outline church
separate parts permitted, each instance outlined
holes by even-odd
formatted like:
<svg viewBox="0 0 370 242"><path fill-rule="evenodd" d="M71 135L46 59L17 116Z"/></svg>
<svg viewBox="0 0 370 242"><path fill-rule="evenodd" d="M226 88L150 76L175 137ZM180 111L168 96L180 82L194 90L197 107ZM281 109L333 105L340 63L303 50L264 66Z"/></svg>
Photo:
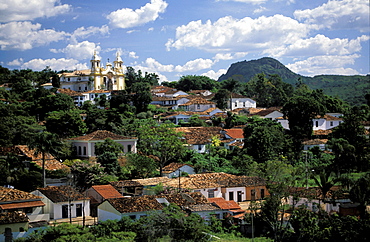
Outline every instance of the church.
<svg viewBox="0 0 370 242"><path fill-rule="evenodd" d="M91 69L87 70L78 70L71 72L65 72L60 75L60 88L64 89L68 89L79 92L84 92L96 90L105 90L109 91L116 90L125 90L125 79L123 62L118 51L116 54L116 58L113 64L108 61L106 64L105 69L101 62L100 58L95 51L91 60Z"/></svg>

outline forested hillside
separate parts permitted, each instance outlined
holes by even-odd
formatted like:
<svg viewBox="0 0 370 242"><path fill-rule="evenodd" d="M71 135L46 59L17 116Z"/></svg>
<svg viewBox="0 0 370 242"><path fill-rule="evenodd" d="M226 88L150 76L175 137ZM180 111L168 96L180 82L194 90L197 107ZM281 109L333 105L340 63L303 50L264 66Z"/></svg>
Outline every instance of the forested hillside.
<svg viewBox="0 0 370 242"><path fill-rule="evenodd" d="M312 89L322 89L325 94L338 97L352 105L366 104L365 95L370 92L370 75L364 76L358 75L352 76L330 75L322 75L311 77L302 76L293 72L278 61L272 58L265 57L260 59L256 60L238 62L231 65L226 74L220 76L218 81L226 80L231 78L241 82L249 82L256 74L263 73L267 75L278 74L284 82L291 84L296 84L299 78Z"/></svg>

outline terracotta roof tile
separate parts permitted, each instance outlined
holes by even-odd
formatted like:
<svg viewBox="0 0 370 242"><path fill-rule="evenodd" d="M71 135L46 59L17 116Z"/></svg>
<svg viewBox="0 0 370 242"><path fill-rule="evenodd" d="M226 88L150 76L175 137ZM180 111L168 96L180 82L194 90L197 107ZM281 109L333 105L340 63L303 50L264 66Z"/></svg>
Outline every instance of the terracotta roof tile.
<svg viewBox="0 0 370 242"><path fill-rule="evenodd" d="M304 146L305 145L313 145L326 144L328 141L328 139L312 139L310 140L309 140L302 142Z"/></svg>
<svg viewBox="0 0 370 242"><path fill-rule="evenodd" d="M92 186L92 187L96 192L100 194L103 199L117 198L124 197L111 185L94 185L96 186Z"/></svg>
<svg viewBox="0 0 370 242"><path fill-rule="evenodd" d="M179 132L183 132L187 144L206 144L211 142L211 138L214 136L221 138L222 134L221 133L222 128L220 127L181 127L175 129Z"/></svg>
<svg viewBox="0 0 370 242"><path fill-rule="evenodd" d="M144 186L149 186L156 185L160 183L164 183L172 179L168 178L169 177L152 177L154 178L138 179L134 179L131 181L135 181Z"/></svg>
<svg viewBox="0 0 370 242"><path fill-rule="evenodd" d="M244 139L243 130L244 129L224 129L226 132L226 134L235 139Z"/></svg>
<svg viewBox="0 0 370 242"><path fill-rule="evenodd" d="M84 76L89 75L91 74L91 70L89 69L85 69L87 70L78 70L71 72L66 72L59 74L66 77L79 76Z"/></svg>
<svg viewBox="0 0 370 242"><path fill-rule="evenodd" d="M18 145L16 146L3 148L5 147L0 147L0 154L5 155L11 153L18 155L25 156L32 160L30 161L35 164L39 167L41 168L42 166L42 154L35 155L35 150L31 150L25 145ZM50 171L64 169L69 169L68 167L59 161L54 158L51 154L45 154L45 169Z"/></svg>
<svg viewBox="0 0 370 242"><path fill-rule="evenodd" d="M82 93L74 91L70 89L61 89L61 88L56 92L60 93L65 94L69 96L82 96Z"/></svg>
<svg viewBox="0 0 370 242"><path fill-rule="evenodd" d="M52 202L56 203L61 202L67 202L71 199L74 201L84 200L88 200L89 198L83 195L70 186L48 186L44 188L38 188L37 190L52 201Z"/></svg>
<svg viewBox="0 0 370 242"><path fill-rule="evenodd" d="M332 130L313 130L313 135L318 136L319 136L325 135L326 136L330 134L331 132L332 134Z"/></svg>
<svg viewBox="0 0 370 242"><path fill-rule="evenodd" d="M324 119L328 121L340 121L343 119L341 118L337 118L337 117L326 114L324 116L318 115L314 118L317 119Z"/></svg>
<svg viewBox="0 0 370 242"><path fill-rule="evenodd" d="M0 187L0 203L9 202L21 201L34 200L39 200L42 198L39 196L37 196L33 194L16 189L8 188L4 187Z"/></svg>
<svg viewBox="0 0 370 242"><path fill-rule="evenodd" d="M120 181L110 182L110 183L117 191L121 189L123 187L142 187L144 186L140 183L136 181L130 180L124 180Z"/></svg>
<svg viewBox="0 0 370 242"><path fill-rule="evenodd" d="M194 212L209 211L213 211L218 210L220 209L212 204L208 203L209 204L200 204L188 205L187 207L190 211Z"/></svg>
<svg viewBox="0 0 370 242"><path fill-rule="evenodd" d="M10 212L6 212L0 213L0 225L7 224L20 223L24 222L28 222L29 220L29 219L26 214L21 212L16 211L12 211Z"/></svg>
<svg viewBox="0 0 370 242"><path fill-rule="evenodd" d="M113 140L117 140L134 139L138 139L134 137L129 137L118 135L106 130L98 130L94 132L86 135L73 138L69 139L70 140L82 140L86 141L95 140L104 140L107 138L109 138Z"/></svg>
<svg viewBox="0 0 370 242"><path fill-rule="evenodd" d="M183 104L179 105L180 106L187 106L195 104L211 104L215 105L215 102L210 101L198 96L194 98Z"/></svg>
<svg viewBox="0 0 370 242"><path fill-rule="evenodd" d="M151 196L145 195L146 196L136 197L129 197L117 198L107 199L107 200L115 209L121 213L125 213L142 212L156 210L162 210L163 206L155 199L155 196Z"/></svg>
<svg viewBox="0 0 370 242"><path fill-rule="evenodd" d="M37 201L19 202L11 203L1 204L0 202L0 208L4 210L15 209L27 208L38 207L45 206L45 204L40 200L41 201Z"/></svg>
<svg viewBox="0 0 370 242"><path fill-rule="evenodd" d="M167 166L163 167L162 171L164 172L162 173L169 173L173 172L186 165L188 164L178 163L173 162L173 163L168 164ZM187 165L191 167L193 166L189 165Z"/></svg>
<svg viewBox="0 0 370 242"><path fill-rule="evenodd" d="M216 205L220 208L224 210L239 209L241 209L237 202L233 201L234 200L226 201L224 198L220 197L218 198L208 198L208 201Z"/></svg>

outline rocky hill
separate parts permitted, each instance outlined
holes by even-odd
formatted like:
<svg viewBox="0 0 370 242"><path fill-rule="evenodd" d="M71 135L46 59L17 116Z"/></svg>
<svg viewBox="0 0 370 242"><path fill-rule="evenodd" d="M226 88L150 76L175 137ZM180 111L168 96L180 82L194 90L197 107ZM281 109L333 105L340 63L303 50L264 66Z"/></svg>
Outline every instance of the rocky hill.
<svg viewBox="0 0 370 242"><path fill-rule="evenodd" d="M363 76L359 75L352 76L332 75L322 75L311 77L304 76L294 73L277 60L269 57L265 57L257 60L244 61L233 63L229 68L226 74L221 75L217 81L220 81L232 78L241 82L247 82L257 74L262 73L267 75L276 74L280 75L283 81L293 85L296 84L299 78L312 89L322 89L326 94L339 97L352 105L366 104L365 94L370 93L370 75Z"/></svg>

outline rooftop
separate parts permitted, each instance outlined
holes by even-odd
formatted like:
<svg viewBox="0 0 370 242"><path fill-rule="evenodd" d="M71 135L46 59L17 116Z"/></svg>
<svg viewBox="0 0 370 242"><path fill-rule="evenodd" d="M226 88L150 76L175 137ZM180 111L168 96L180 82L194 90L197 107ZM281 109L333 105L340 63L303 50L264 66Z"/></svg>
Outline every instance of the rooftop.
<svg viewBox="0 0 370 242"><path fill-rule="evenodd" d="M92 186L92 190L93 189L104 199L114 198L118 198L123 197L113 186L108 184L109 185L98 185Z"/></svg>
<svg viewBox="0 0 370 242"><path fill-rule="evenodd" d="M67 202L71 200L73 201L86 200L90 198L84 196L76 190L71 186L48 186L44 188L38 188L37 190L50 200L55 203L62 202Z"/></svg>
<svg viewBox="0 0 370 242"><path fill-rule="evenodd" d="M90 141L93 140L104 140L108 138L112 139L113 140L121 140L134 139L138 139L134 137L129 137L118 135L106 130L98 130L96 131L86 135L73 138L69 139L73 141L76 140Z"/></svg>

